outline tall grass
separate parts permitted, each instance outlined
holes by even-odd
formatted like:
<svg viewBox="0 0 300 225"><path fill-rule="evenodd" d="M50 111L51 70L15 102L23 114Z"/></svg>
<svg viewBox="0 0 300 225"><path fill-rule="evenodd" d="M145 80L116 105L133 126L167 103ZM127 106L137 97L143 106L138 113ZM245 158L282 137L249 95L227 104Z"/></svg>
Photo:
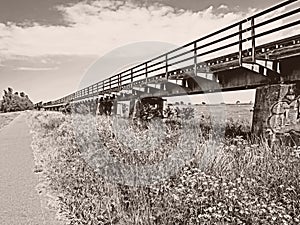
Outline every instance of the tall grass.
<svg viewBox="0 0 300 225"><path fill-rule="evenodd" d="M61 218L68 224L300 224L300 178L299 174L300 164L299 148L275 145L271 148L264 142L254 144L248 139L238 135L250 133L246 126L232 125L232 121L227 122L224 132L225 136L219 135L218 140L206 121L168 121L164 123L154 121L148 124L138 124L133 121L104 117L94 117L87 115L66 116L51 113L35 113L30 119L34 137L33 145L37 167L43 175L46 189L56 200L56 207ZM104 154L109 155L120 171L109 168L105 170ZM145 175L143 168L148 165L156 169L145 177L139 178L138 175ZM169 167L157 166L161 162L168 162ZM222 131L222 127L214 130ZM163 170L171 167L171 171ZM96 130L92 128L95 124Z"/></svg>

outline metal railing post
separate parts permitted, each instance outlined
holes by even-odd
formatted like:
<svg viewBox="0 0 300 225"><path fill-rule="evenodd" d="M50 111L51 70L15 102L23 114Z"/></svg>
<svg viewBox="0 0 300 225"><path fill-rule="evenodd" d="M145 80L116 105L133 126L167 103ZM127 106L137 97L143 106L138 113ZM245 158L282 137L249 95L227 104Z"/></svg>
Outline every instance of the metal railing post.
<svg viewBox="0 0 300 225"><path fill-rule="evenodd" d="M242 23L239 23L239 65L242 66L242 61L243 63L242 56L242 43L243 45L242 40Z"/></svg>
<svg viewBox="0 0 300 225"><path fill-rule="evenodd" d="M120 73L118 76L118 90L120 90L121 86L121 79L120 75L121 77Z"/></svg>
<svg viewBox="0 0 300 225"><path fill-rule="evenodd" d="M145 63L145 71L146 83L148 83L148 63Z"/></svg>
<svg viewBox="0 0 300 225"><path fill-rule="evenodd" d="M130 70L131 82L131 88L133 88L133 69Z"/></svg>
<svg viewBox="0 0 300 225"><path fill-rule="evenodd" d="M252 58L252 62L255 62L255 24L254 17L252 17L251 22L251 28L252 44L252 52L251 54Z"/></svg>
<svg viewBox="0 0 300 225"><path fill-rule="evenodd" d="M194 75L197 76L197 42L194 42Z"/></svg>
<svg viewBox="0 0 300 225"><path fill-rule="evenodd" d="M111 76L109 79L109 84L110 90L111 92Z"/></svg>
<svg viewBox="0 0 300 225"><path fill-rule="evenodd" d="M168 54L165 55L165 62L166 60L165 65L166 74L165 75L167 80L169 75L168 74Z"/></svg>

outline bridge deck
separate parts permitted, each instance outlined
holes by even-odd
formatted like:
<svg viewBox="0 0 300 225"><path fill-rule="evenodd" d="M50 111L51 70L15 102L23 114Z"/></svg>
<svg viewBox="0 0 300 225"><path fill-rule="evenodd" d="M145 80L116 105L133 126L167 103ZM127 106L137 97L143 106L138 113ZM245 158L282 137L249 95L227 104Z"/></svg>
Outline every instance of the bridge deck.
<svg viewBox="0 0 300 225"><path fill-rule="evenodd" d="M230 90L239 90L249 88L254 88L262 85L274 83L291 82L300 80L298 72L300 70L293 59L299 57L300 53L300 35L293 36L274 41L258 46L257 42L270 35L275 34L281 36L280 32L288 33L289 29L299 27L300 23L299 16L300 8L296 4L299 0L288 0L281 3L236 23L212 33L164 54L147 61L97 83L57 100L46 103L43 107L56 107L74 101L78 101L108 94L125 92L140 93L147 95L164 95L193 94L206 92L215 89L223 91ZM160 84L161 87L157 89L156 93L147 93L146 88L154 90L151 84ZM206 60L201 60L201 58L209 58L209 55L218 53L222 56ZM288 65L293 62L297 68L290 69ZM137 87L145 88L143 91L133 90ZM166 87L172 88L170 91L165 91ZM224 51L232 53L220 53ZM174 85L178 85L177 89Z"/></svg>

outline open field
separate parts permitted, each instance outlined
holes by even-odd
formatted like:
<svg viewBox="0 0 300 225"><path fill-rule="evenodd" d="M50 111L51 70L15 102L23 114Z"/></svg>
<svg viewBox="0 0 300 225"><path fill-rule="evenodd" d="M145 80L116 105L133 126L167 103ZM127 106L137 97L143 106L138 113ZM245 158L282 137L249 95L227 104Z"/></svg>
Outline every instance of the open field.
<svg viewBox="0 0 300 225"><path fill-rule="evenodd" d="M214 110L215 112L215 108L219 108L224 109L224 112L227 118L235 118L235 120L243 120L247 121L251 124L252 121L253 111L252 111L254 106L249 104L233 104L231 105L205 105L201 105L193 106L195 109L195 116L198 117L202 115L206 117L208 117Z"/></svg>
<svg viewBox="0 0 300 225"><path fill-rule="evenodd" d="M0 129L7 125L18 116L21 114L17 112L12 112L14 113L0 113Z"/></svg>
<svg viewBox="0 0 300 225"><path fill-rule="evenodd" d="M214 131L224 131L220 129L206 129L210 124L205 115L202 119L185 121L181 120L165 122L153 121L146 126L129 120L97 116L83 115L65 116L59 113L36 112L29 118L33 135L32 145L37 169L45 179L41 186L53 197L60 219L67 224L279 224L300 224L300 155L299 148L275 145L271 148L262 141L254 143L231 130L249 132L249 123L238 124L237 115L245 115L249 111L234 107L231 112L235 119L227 119L224 130L226 136L220 135ZM203 107L198 112L204 112Z"/></svg>

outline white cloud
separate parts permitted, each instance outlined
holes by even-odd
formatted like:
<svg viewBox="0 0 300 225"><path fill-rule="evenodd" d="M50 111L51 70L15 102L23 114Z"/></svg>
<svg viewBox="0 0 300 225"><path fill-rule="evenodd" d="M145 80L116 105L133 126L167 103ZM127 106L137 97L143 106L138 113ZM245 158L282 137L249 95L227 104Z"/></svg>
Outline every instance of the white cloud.
<svg viewBox="0 0 300 225"><path fill-rule="evenodd" d="M223 4L219 6L218 9L228 10L230 8L226 5Z"/></svg>
<svg viewBox="0 0 300 225"><path fill-rule="evenodd" d="M19 68L15 68L14 70L19 71L47 71L58 70L58 67L41 68L33 67L17 67Z"/></svg>
<svg viewBox="0 0 300 225"><path fill-rule="evenodd" d="M176 10L171 7L159 4L158 3L151 6L138 6L133 3L120 1L98 0L90 3L82 2L69 6L59 6L58 8L64 16L65 20L69 23L69 26L44 26L36 24L30 27L20 27L14 23L6 24L0 23L0 56L5 58L16 55L27 56L56 55L102 55L115 48L129 43L145 41L160 41L180 45L193 40L252 14L254 10L250 9L247 15L240 12L233 12L217 15L214 8L210 7L205 10L198 12L194 12L183 10ZM227 7L222 5L223 8Z"/></svg>

